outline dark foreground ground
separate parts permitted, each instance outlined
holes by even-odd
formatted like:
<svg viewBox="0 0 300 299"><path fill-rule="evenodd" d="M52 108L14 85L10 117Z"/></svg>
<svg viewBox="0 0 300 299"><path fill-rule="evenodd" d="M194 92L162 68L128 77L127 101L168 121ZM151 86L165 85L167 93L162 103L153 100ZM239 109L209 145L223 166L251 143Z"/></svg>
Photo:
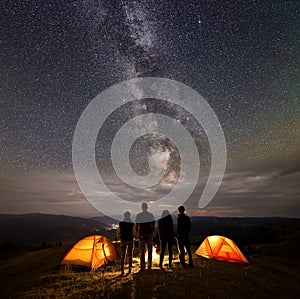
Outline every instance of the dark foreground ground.
<svg viewBox="0 0 300 299"><path fill-rule="evenodd" d="M248 257L250 264L234 264L220 261L210 260L194 255L194 269L182 269L179 264L176 248L174 246L175 255L174 270L160 270L157 265L158 260L154 258L153 269L138 273L139 260L135 258L133 274L120 278L120 261L92 272L88 270L75 268L56 268L59 262L63 256L67 248L59 247L24 253L18 256L2 260L0 267L0 298L137 298L166 298L170 299L181 298L299 298L300 291L299 284L300 273L299 268L299 260L283 254L285 245L278 245L282 247L280 256L257 254ZM276 252L277 244L271 249Z"/></svg>

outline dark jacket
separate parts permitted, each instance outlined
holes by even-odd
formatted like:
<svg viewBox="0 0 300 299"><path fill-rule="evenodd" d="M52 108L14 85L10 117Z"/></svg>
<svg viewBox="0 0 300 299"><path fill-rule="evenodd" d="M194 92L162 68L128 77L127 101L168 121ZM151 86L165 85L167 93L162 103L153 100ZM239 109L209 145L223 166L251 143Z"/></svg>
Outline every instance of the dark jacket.
<svg viewBox="0 0 300 299"><path fill-rule="evenodd" d="M173 223L172 216L170 215L167 216L158 220L158 227L159 239L162 240L168 240L173 238L174 236Z"/></svg>
<svg viewBox="0 0 300 299"><path fill-rule="evenodd" d="M120 234L121 242L129 242L133 241L134 236L133 235L133 230L134 224L133 222L129 222L121 221L119 224Z"/></svg>
<svg viewBox="0 0 300 299"><path fill-rule="evenodd" d="M138 233L140 235L149 235L154 233L155 225L154 217L153 214L146 211L145 211L138 214L137 213L136 221Z"/></svg>
<svg viewBox="0 0 300 299"><path fill-rule="evenodd" d="M191 228L191 224L190 219L186 214L180 214L178 215L177 224L178 224L177 229L177 234L179 238L187 238L189 237L189 233Z"/></svg>

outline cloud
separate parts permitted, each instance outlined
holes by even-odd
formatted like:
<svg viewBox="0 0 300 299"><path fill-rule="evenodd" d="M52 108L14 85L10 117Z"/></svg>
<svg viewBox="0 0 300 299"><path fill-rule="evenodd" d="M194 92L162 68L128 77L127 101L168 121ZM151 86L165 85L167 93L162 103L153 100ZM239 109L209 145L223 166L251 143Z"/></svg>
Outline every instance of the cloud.
<svg viewBox="0 0 300 299"><path fill-rule="evenodd" d="M12 176L0 177L0 192L1 196L0 203L2 213L30 213L35 212L64 214L73 214L77 215L84 214L97 214L97 212L88 202L82 194L73 175L71 174L52 174L40 173L42 174Z"/></svg>
<svg viewBox="0 0 300 299"><path fill-rule="evenodd" d="M276 178L289 175L298 173L299 171L300 173L300 163L299 161L293 165L282 170L275 174L273 178Z"/></svg>
<svg viewBox="0 0 300 299"><path fill-rule="evenodd" d="M199 201L207 178L203 177L185 205L189 213L193 215L238 216L275 216L300 217L300 191L299 187L300 175L299 171L270 170L266 171L253 169L248 171L238 171L225 174L221 187L211 202L203 209L198 208ZM26 213L37 212L88 216L99 215L98 211L90 204L81 192L73 173L51 174L42 173L34 175L0 177L0 204L2 213ZM159 199L171 190L162 185L153 189L138 189L122 184L112 176L107 176L105 179L112 191L122 199L139 202ZM97 192L98 198L106 198L108 190L90 190L91 194ZM165 203L161 202L161 209L166 208ZM166 206L171 210L172 206Z"/></svg>
<svg viewBox="0 0 300 299"><path fill-rule="evenodd" d="M252 216L275 216L300 217L300 192L299 188L300 172L290 172L289 175L279 176L274 171L264 172L255 172L253 170L249 171L233 172L225 175L221 187L216 195L209 205L203 209L202 214L207 213L211 215ZM194 194L193 197L198 197L202 194ZM196 205L190 204L191 208ZM192 198L191 201L196 200Z"/></svg>

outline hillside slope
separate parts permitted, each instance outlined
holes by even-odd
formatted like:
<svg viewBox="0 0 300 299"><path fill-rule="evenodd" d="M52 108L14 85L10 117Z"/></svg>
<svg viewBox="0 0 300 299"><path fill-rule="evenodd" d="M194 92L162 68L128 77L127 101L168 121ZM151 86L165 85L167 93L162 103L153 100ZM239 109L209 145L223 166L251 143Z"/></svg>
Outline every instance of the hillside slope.
<svg viewBox="0 0 300 299"><path fill-rule="evenodd" d="M1 298L133 298L137 299L158 298L297 298L300 290L298 282L299 274L299 261L273 257L259 256L249 258L250 263L243 265L205 259L194 255L194 269L182 269L178 262L178 254L175 255L174 270L159 270L158 265L158 260L154 259L152 270L147 270L141 273L139 271L139 262L137 257L134 261L133 274L120 278L120 261L102 268L94 272L83 269L69 268L55 268L65 252L65 248L54 248L36 252L22 259L16 264L5 263L0 269L1 290L0 294Z"/></svg>
<svg viewBox="0 0 300 299"><path fill-rule="evenodd" d="M50 243L54 244L59 241L63 244L70 244L87 235L94 233L101 234L109 236L108 226L105 224L95 220L62 215L40 214L24 214L18 215L0 214L0 243L9 242L20 245L31 246L37 246L44 242L48 244Z"/></svg>

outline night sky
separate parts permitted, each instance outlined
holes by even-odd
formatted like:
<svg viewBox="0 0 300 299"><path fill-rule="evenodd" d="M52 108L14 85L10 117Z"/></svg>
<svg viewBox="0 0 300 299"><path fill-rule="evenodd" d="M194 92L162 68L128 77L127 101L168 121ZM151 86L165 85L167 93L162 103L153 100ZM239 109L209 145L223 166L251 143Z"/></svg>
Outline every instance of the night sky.
<svg viewBox="0 0 300 299"><path fill-rule="evenodd" d="M30 213L35 212L90 216L100 214L89 203L80 191L75 178L72 165L72 140L77 121L85 108L99 93L116 83L137 77L164 77L179 81L191 87L204 97L216 114L222 126L227 144L227 165L222 185L214 199L203 209L198 209L196 202L200 196L201 188L196 189L185 205L189 215L244 216L273 216L300 217L300 74L299 70L300 54L300 5L298 1L145 1L31 1L3 0L0 5L0 120L0 213ZM102 151L108 150L113 135L119 127L133 116L148 112L168 112L173 117L177 116L184 125L192 131L197 141L200 159L204 169L210 166L209 149L205 143L205 136L190 115L178 107L159 104L150 100L132 103L115 112L99 133L104 136L97 145L96 154L102 172L110 172L109 156ZM143 172L144 158L143 147L148 146L147 140L143 140L135 149L136 170ZM156 146L169 146L173 152L173 145L156 139ZM171 163L177 172L177 159L175 150Z"/></svg>

